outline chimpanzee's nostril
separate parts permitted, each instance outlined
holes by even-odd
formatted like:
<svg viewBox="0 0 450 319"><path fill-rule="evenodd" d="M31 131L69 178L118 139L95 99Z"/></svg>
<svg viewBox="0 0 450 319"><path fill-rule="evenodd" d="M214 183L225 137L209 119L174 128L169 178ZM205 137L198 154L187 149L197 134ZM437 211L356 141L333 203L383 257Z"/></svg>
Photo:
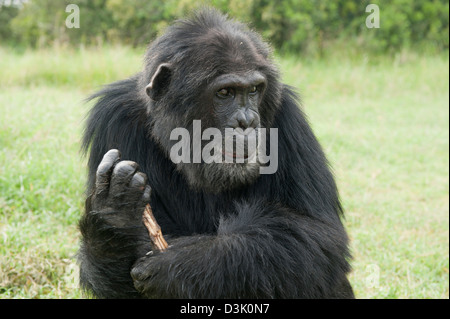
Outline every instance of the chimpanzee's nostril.
<svg viewBox="0 0 450 319"><path fill-rule="evenodd" d="M259 116L254 112L250 110L242 111L244 110L238 110L235 118L237 123L236 124L235 128L239 127L245 130L245 129L250 128L256 128L259 124Z"/></svg>

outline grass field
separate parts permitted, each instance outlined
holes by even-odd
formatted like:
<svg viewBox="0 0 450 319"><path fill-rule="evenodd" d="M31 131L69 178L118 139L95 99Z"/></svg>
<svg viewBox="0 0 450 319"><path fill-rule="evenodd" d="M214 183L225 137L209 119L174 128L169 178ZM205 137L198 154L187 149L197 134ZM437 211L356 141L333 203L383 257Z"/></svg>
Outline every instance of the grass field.
<svg viewBox="0 0 450 319"><path fill-rule="evenodd" d="M449 55L420 56L410 52L403 52L391 58L348 57L335 55L325 61L296 58L278 58L284 81L296 87L303 97L304 109L333 166L346 213L345 224L350 235L353 255L351 281L358 298L449 298ZM82 212L86 162L79 153L83 118L89 106L83 103L83 99L101 85L130 75L140 69L142 52L123 48L90 49L77 51L57 50L17 53L0 47L0 298L83 298L77 287L77 267L74 259L79 241L77 222Z"/></svg>

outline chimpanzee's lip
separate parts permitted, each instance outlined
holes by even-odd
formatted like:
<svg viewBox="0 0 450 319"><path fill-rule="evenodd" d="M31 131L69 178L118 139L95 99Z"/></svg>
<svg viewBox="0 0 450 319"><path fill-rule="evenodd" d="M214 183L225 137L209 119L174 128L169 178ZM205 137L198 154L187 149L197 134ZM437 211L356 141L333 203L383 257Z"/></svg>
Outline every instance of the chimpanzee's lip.
<svg viewBox="0 0 450 319"><path fill-rule="evenodd" d="M235 158L239 158L248 159L248 153L246 152L242 157L238 156L239 155L235 153L237 152L230 153L223 151L225 152L222 152L224 156L229 157Z"/></svg>

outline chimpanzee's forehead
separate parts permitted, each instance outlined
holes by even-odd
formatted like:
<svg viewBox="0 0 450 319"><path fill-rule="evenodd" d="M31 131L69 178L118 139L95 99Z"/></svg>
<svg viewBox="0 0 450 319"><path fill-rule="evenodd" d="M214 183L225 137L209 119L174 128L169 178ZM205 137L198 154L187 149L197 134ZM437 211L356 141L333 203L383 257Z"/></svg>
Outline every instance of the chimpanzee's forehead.
<svg viewBox="0 0 450 319"><path fill-rule="evenodd" d="M191 47L187 50L190 51L189 57L195 56L198 62L200 67L209 69L213 68L217 73L227 73L231 71L241 71L258 69L258 66L267 64L267 60L247 35L240 33L225 33L224 30L216 30L212 29L206 34L200 36L191 42Z"/></svg>

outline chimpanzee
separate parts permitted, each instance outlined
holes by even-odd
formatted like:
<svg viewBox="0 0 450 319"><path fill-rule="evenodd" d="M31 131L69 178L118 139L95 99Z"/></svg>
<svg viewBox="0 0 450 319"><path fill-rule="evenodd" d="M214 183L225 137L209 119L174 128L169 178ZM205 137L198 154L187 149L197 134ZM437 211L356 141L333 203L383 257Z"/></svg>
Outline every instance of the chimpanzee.
<svg viewBox="0 0 450 319"><path fill-rule="evenodd" d="M291 87L281 83L279 71L273 62L271 49L254 31L212 9L202 9L187 19L177 21L150 45L145 57L143 70L130 78L113 83L92 96L97 102L90 112L84 134L83 149L89 156L89 171L85 212L79 223L82 236L79 258L81 287L100 298L354 298L347 276L350 271L348 237L341 221L343 213L334 179L322 150L299 106L299 100ZM151 241L142 220L142 214L148 202L170 247L164 251L152 250ZM259 146L252 154L247 150L241 155L224 147L228 129L236 131L230 140L237 145L239 140L249 149L250 141L256 138ZM206 154L214 153L212 162L195 153L210 143L212 135L216 141ZM251 154L263 155L261 145L271 150L268 163ZM177 128L190 134L190 139L180 142ZM180 160L173 160L180 150L192 152ZM200 140L195 139L195 124L201 121ZM258 134L250 136L249 131L268 132L264 142ZM237 161L222 161L222 155L230 158ZM276 162L272 170L262 171Z"/></svg>

